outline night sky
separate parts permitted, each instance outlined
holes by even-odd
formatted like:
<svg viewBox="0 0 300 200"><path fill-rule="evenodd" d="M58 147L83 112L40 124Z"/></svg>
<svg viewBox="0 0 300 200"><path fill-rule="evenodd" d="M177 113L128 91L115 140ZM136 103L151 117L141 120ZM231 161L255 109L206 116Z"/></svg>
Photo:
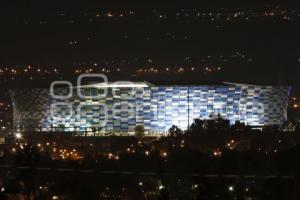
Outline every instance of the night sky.
<svg viewBox="0 0 300 200"><path fill-rule="evenodd" d="M157 1L62 1L18 1L2 2L0 8L0 22L1 26L0 41L0 64L7 66L34 64L44 66L52 65L68 69L83 63L100 63L108 66L117 65L124 69L149 65L158 67L163 66L185 65L194 66L222 66L222 75L214 78L220 81L230 80L251 83L290 84L297 87L300 83L298 78L300 63L300 9L297 5L276 1L228 1L220 3L213 1L197 3L190 1L165 1L161 3Z"/></svg>

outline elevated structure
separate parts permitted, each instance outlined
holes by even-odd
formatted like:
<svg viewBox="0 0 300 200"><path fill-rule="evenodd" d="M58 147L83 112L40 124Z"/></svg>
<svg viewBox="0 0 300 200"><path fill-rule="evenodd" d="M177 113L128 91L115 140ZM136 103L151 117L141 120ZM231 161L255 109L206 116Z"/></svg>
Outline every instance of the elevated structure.
<svg viewBox="0 0 300 200"><path fill-rule="evenodd" d="M289 87L281 86L264 86L237 84L226 83L222 85L174 85L168 86L164 85L156 86L146 82L133 83L117 82L115 83L86 85L79 87L53 88L53 90L45 88L37 89L14 89L10 91L11 96L14 108L14 127L23 130L50 131L57 130L69 132L91 132L101 129L101 132L128 133L133 133L136 126L140 125L144 126L146 133L157 133L161 134L166 133L172 125L176 125L185 130L192 123L195 118L208 119L214 115L220 115L234 123L238 120L252 126L282 125L287 120L287 103Z"/></svg>

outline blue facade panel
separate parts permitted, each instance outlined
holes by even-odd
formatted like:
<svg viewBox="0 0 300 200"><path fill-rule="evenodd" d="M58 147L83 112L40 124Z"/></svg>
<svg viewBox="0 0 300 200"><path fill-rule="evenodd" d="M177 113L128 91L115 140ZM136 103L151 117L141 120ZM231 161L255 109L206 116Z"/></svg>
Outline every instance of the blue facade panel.
<svg viewBox="0 0 300 200"><path fill-rule="evenodd" d="M238 120L242 121L251 126L282 125L286 119L288 87L235 85L223 85L221 86L165 86L138 88L134 88L133 97L128 95L133 88L122 89L120 88L114 88L118 95L114 96L110 88L107 94L107 97L102 99L91 99L87 98L83 99L76 95L66 100L60 100L52 98L47 89L20 89L11 91L11 95L14 107L14 126L21 128L38 128L46 131L63 126L65 131L89 131L100 126L103 132L134 132L135 127L138 125L144 126L146 132L160 133L167 132L172 125L176 125L185 130L192 123L195 118L207 119L218 114L234 123ZM103 92L93 88L84 88L83 92L89 96L98 94ZM67 106L58 106L53 114L51 114L51 106L58 103L63 103L71 105L71 109ZM57 89L56 93L61 94L66 94L66 89ZM77 92L74 90L73 94Z"/></svg>

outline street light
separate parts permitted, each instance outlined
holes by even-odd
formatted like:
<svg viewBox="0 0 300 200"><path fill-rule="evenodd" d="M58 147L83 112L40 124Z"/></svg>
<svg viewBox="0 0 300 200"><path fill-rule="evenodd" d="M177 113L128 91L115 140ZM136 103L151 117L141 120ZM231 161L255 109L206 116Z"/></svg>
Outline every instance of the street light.
<svg viewBox="0 0 300 200"><path fill-rule="evenodd" d="M22 137L21 133L16 133L15 135L16 139L21 139Z"/></svg>

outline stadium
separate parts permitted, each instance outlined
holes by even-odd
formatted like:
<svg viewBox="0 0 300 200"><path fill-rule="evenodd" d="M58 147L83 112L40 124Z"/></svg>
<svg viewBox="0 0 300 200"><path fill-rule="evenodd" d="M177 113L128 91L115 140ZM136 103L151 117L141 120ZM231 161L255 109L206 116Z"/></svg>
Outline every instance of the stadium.
<svg viewBox="0 0 300 200"><path fill-rule="evenodd" d="M133 134L136 126L143 126L146 134L166 134L169 129L172 125L176 125L181 129L186 130L195 118L206 119L210 119L218 115L229 120L232 125L237 121L245 122L246 125L258 127L276 125L281 126L287 119L287 111L288 97L290 88L285 86L264 86L228 83L216 85L156 85L146 82L123 83L119 82L114 83L85 85L80 87L74 86L52 88L25 88L11 89L10 94L13 104L13 120L14 128L24 131L32 131L49 132L58 130L64 132L89 133L96 130L102 133Z"/></svg>

